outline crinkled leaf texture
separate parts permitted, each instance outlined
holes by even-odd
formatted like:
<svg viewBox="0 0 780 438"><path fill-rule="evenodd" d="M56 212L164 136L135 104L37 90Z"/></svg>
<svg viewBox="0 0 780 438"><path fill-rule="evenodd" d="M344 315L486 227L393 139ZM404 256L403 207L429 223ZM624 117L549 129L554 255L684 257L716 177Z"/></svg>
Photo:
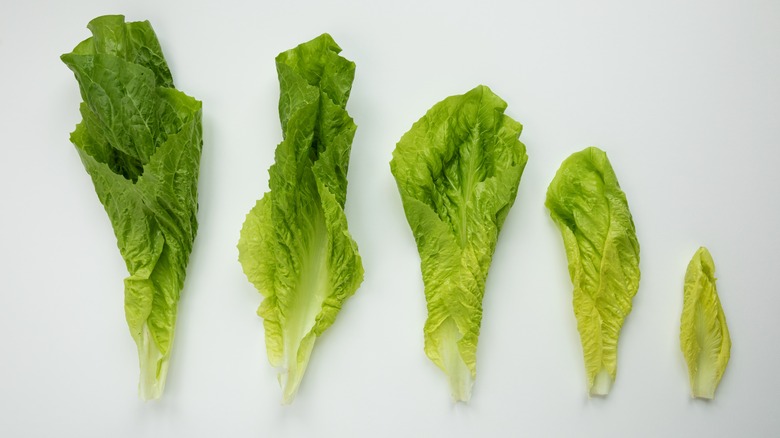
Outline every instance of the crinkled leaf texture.
<svg viewBox="0 0 780 438"><path fill-rule="evenodd" d="M447 374L453 397L459 401L468 401L476 374L476 354L486 279L501 227L516 197L519 182L527 160L525 147L518 139L522 129L521 124L505 115L506 103L485 86L479 86L465 94L452 96L433 106L399 141L390 164L400 192L407 219L416 241L420 258L428 310L428 317L424 329L426 355Z"/></svg>
<svg viewBox="0 0 780 438"><path fill-rule="evenodd" d="M350 150L356 126L345 109L354 77L355 64L338 55L341 50L328 33L278 55L276 62L281 91L279 105L283 139L275 151L275 162L269 169L269 190L246 216L238 245L240 262L246 275L264 297L258 312L264 321L267 352L271 365L278 369L285 405L293 401L307 366L316 339L332 324L347 298L354 294L363 279L363 268L356 244L349 233L344 210Z"/></svg>
<svg viewBox="0 0 780 438"><path fill-rule="evenodd" d="M680 336L681 348L688 366L692 397L712 399L730 358L731 341L724 313L717 293L714 262L708 250L701 246L690 261L686 272L684 288L684 303L681 321Z"/></svg>
<svg viewBox="0 0 780 438"><path fill-rule="evenodd" d="M617 346L620 330L632 307L632 301L637 291L640 279L639 260L639 248L635 228L624 192L620 188L615 174L605 152L594 146L572 155L563 162L548 189L546 203L552 217L562 234L568 260L568 270L574 287L573 304L584 355L588 390L590 395L607 395L615 379L617 367Z"/></svg>
<svg viewBox="0 0 780 438"><path fill-rule="evenodd" d="M87 25L93 35L60 59L75 73L83 100L80 106L82 118L71 137L110 219L130 276L125 279L125 312L129 328L138 348L140 367L139 395L144 399L156 399L161 395L165 384L176 319L176 311L188 261L197 229L197 184L202 143L201 103L176 90L155 34L149 22L125 22L122 15L97 17Z"/></svg>

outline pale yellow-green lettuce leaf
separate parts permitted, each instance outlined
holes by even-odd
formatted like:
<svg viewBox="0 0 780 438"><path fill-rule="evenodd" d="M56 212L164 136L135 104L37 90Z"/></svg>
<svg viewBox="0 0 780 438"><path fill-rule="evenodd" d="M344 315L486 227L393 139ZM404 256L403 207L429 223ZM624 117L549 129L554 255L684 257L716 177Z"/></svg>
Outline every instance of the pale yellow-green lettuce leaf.
<svg viewBox="0 0 780 438"><path fill-rule="evenodd" d="M640 279L639 260L639 246L634 225L627 201L605 152L595 147L589 147L568 157L562 164L548 188L546 203L552 218L561 231L568 260L568 270L574 287L573 305L584 356L588 391L592 395L607 395L615 379L617 368L617 345L621 328L632 307L632 300L637 291Z"/></svg>
<svg viewBox="0 0 780 438"><path fill-rule="evenodd" d="M708 250L702 247L697 250L689 264L685 275L683 312L681 318L680 339L682 352L687 362L692 396L699 398L712 399L730 358L731 341L724 313L717 293L714 262Z"/></svg>

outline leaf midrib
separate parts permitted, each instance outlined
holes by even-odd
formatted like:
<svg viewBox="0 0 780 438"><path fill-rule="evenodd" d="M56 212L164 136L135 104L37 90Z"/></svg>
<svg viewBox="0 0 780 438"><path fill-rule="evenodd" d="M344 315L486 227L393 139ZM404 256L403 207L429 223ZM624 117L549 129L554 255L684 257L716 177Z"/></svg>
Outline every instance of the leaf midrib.
<svg viewBox="0 0 780 438"><path fill-rule="evenodd" d="M460 230L459 235L461 248L465 248L468 243L468 210L471 206L471 202L474 196L476 185L480 183L477 179L477 172L480 167L479 161L483 158L484 152L480 150L481 144L481 124L478 117L475 124L472 128L469 138L469 144L472 148L467 161L465 173L461 175L463 183L461 188L460 221Z"/></svg>

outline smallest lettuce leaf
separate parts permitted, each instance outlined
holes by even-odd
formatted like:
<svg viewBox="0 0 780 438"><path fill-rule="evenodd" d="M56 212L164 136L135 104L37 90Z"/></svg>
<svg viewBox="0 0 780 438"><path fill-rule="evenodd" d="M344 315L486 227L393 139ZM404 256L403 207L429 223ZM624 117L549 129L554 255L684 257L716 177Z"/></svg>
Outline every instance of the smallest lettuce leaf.
<svg viewBox="0 0 780 438"><path fill-rule="evenodd" d="M715 391L722 377L730 357L731 341L724 313L717 293L714 262L708 250L701 246L694 255L687 268L684 287L684 303L681 321L680 336L681 348L688 366L692 397L708 399L713 399Z"/></svg>

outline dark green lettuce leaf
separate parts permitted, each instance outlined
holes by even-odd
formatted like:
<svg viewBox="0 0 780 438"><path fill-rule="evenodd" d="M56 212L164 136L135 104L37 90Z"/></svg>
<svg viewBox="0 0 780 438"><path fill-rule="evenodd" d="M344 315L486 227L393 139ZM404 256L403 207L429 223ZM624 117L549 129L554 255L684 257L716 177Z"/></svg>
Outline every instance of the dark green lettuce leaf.
<svg viewBox="0 0 780 438"><path fill-rule="evenodd" d="M390 164L401 195L407 219L416 241L420 257L429 315L424 328L426 354L448 377L455 400L468 401L476 374L476 350L482 315L482 304L487 276L501 227L515 200L521 176L527 161L526 148L518 139L522 125L504 114L507 104L486 86L479 86L463 95L452 96L433 106L399 141Z"/></svg>
<svg viewBox="0 0 780 438"><path fill-rule="evenodd" d="M73 72L78 82L83 100L80 106L82 118L71 138L112 223L120 251L130 275L125 280L125 309L127 322L138 349L140 368L139 394L144 399L159 398L164 388L173 338L177 307L188 261L197 229L197 184L202 143L201 118L201 103L173 88L172 78L151 25L147 22L126 23L122 15L97 17L87 25L94 35L60 58Z"/></svg>
<svg viewBox="0 0 780 438"><path fill-rule="evenodd" d="M356 126L345 109L354 76L355 64L338 55L341 49L328 34L323 35L277 56L276 63L281 90L279 109L284 140L276 148L275 162L269 169L269 190L247 215L238 244L240 262L246 275L264 297L258 313L264 320L266 346L270 364L278 369L284 404L293 401L308 364L315 341L333 322L347 298L355 292L363 278L363 267L356 245L349 233L344 209L350 152Z"/></svg>
<svg viewBox="0 0 780 438"><path fill-rule="evenodd" d="M634 225L627 201L606 154L598 148L590 147L567 158L562 164L548 188L546 203L552 217L562 234L568 260L568 268L574 288L573 305L583 348L589 394L606 395L615 379L617 368L617 346L619 334L625 319L632 309L632 300L638 289L640 277L639 262L639 246Z"/></svg>

